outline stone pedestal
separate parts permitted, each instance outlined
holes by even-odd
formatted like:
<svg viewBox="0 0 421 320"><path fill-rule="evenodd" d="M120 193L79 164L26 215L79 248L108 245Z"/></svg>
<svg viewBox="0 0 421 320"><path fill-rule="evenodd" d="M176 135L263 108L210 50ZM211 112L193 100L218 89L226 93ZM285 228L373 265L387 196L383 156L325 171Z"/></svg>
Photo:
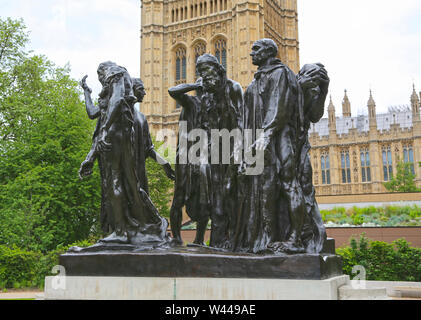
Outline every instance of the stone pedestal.
<svg viewBox="0 0 421 320"><path fill-rule="evenodd" d="M56 279L52 277L46 278L44 299L49 300L169 300L338 300L338 288L346 284L349 280L349 276L340 276L325 280L302 280L268 279L190 278L149 278L127 277L66 277L60 280L60 284L58 288Z"/></svg>
<svg viewBox="0 0 421 320"><path fill-rule="evenodd" d="M126 246L96 246L61 255L59 260L61 267L60 275L46 278L45 299L87 299L168 300L258 300L311 299L334 300L338 299L338 288L347 283L349 278L342 275L342 262L340 257L334 254L334 244L327 242L322 254L273 255L236 254L206 247L194 246L160 249L140 250Z"/></svg>
<svg viewBox="0 0 421 320"><path fill-rule="evenodd" d="M116 251L69 253L60 256L60 265L64 267L67 276L122 277L138 277L197 278L233 278L256 279L283 279L306 280L323 280L342 275L342 262L340 257L333 254L266 255L238 254L224 252L202 247L191 247L163 250L155 250L139 252L131 251Z"/></svg>

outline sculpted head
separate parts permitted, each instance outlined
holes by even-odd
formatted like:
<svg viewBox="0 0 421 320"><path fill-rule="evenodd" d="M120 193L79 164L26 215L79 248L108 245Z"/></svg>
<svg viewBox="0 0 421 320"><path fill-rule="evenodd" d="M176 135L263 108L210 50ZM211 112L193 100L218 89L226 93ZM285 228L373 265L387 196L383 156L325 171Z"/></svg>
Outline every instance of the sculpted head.
<svg viewBox="0 0 421 320"><path fill-rule="evenodd" d="M319 95L321 91L320 84L322 78L327 78L326 71L323 64L319 63L313 64L307 64L303 66L298 75L298 81L303 90L305 95L312 97L315 97Z"/></svg>
<svg viewBox="0 0 421 320"><path fill-rule="evenodd" d="M226 77L226 72L223 66L219 62L215 56L208 54L204 54L198 58L196 64L196 68L198 72L198 75L202 78L203 82L203 87L205 91L214 92L220 88Z"/></svg>
<svg viewBox="0 0 421 320"><path fill-rule="evenodd" d="M142 81L140 78L132 78L133 90L134 94L136 97L138 102L142 102L144 97L146 94L143 82Z"/></svg>
<svg viewBox="0 0 421 320"><path fill-rule="evenodd" d="M252 52L249 54L252 58L252 63L255 65L259 66L263 65L271 58L276 58L276 57L278 53L278 47L275 42L271 39L260 39L255 42L252 47Z"/></svg>
<svg viewBox="0 0 421 320"><path fill-rule="evenodd" d="M117 66L116 63L109 61L107 61L100 64L97 70L98 78L99 81L103 86L105 83L107 72L109 69L115 66Z"/></svg>

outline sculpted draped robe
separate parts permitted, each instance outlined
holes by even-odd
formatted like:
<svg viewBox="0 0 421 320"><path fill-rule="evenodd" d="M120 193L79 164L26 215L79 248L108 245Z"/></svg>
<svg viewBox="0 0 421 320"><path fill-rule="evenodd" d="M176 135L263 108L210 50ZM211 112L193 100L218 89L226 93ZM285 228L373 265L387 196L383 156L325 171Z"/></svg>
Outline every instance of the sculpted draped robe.
<svg viewBox="0 0 421 320"><path fill-rule="evenodd" d="M114 232L119 236L124 234L128 237L127 242L134 244L141 244L147 242L161 242L167 239L166 229L169 223L161 217L148 196L148 185L145 168L145 162L153 147L145 115L134 109L134 104L136 100L133 96L132 83L127 71L121 67L116 66L108 70L104 88L100 95L100 111L97 125L93 139L93 146L89 155L91 159L98 158L101 177L102 194L101 213L101 223L104 233ZM106 132L107 142L111 144L111 151L97 152L95 146L104 132ZM109 128L105 127L109 122Z"/></svg>
<svg viewBox="0 0 421 320"><path fill-rule="evenodd" d="M270 141L265 152L265 162L262 174L254 176L242 176L239 185L240 190L239 195L238 218L232 243L234 251L259 253L271 251L273 243L287 241L292 231L291 215L302 214L302 223L299 232L304 246L308 252L320 251L324 240L324 229L318 210L314 207L315 201L311 178L311 166L308 155L309 147L306 127L307 121L304 112L304 96L294 73L279 60L275 59L271 65L259 68L245 94L245 102L243 123L245 132L250 129L253 133L250 145L258 139L257 130L262 129L264 137Z"/></svg>
<svg viewBox="0 0 421 320"><path fill-rule="evenodd" d="M243 122L245 131L252 130L252 140L247 144L252 145L258 138L257 130L262 129L266 138L271 139L265 154L265 163L263 173L255 176L241 176L239 183L240 193L239 198L238 219L232 248L237 251L256 252L265 251L270 243L286 240L290 230L290 220L288 214L288 202L283 195L284 190L291 187L284 185L282 181L286 179L291 180L296 173L295 167L296 149L296 136L297 128L301 125L300 120L302 113L300 109L300 90L294 73L282 64L278 59L272 65L259 69L255 75L255 78L246 90Z"/></svg>

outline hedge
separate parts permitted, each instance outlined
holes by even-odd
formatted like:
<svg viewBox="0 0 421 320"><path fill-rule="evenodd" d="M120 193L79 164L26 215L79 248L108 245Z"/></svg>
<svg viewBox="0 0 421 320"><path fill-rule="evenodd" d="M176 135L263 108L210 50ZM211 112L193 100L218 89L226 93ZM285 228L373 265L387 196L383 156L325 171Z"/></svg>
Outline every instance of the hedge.
<svg viewBox="0 0 421 320"><path fill-rule="evenodd" d="M411 247L409 243L404 239L399 239L391 243L369 240L363 234L359 240L351 239L350 247L337 248L336 253L343 258L343 268L344 274L350 275L351 279L356 275L352 273L353 266L362 265L366 271L366 280L381 281L408 281L421 282L421 248Z"/></svg>
<svg viewBox="0 0 421 320"><path fill-rule="evenodd" d="M59 246L57 249L46 254L40 252L26 251L16 247L17 246L9 247L0 244L0 289L7 289L11 288L15 289L28 288L38 288L43 289L46 276L53 275L51 272L54 266L58 264L59 255L65 253L70 247L74 246L85 247L93 244L88 241L83 241L67 246Z"/></svg>

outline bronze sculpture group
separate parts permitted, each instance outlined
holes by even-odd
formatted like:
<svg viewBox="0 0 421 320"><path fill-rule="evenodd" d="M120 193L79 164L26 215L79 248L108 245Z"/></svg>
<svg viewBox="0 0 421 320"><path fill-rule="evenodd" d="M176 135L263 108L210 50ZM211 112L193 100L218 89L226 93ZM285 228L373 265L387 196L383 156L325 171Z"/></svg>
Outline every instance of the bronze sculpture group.
<svg viewBox="0 0 421 320"><path fill-rule="evenodd" d="M186 208L187 215L198 224L194 245L204 246L204 237L209 219L211 223L210 247L231 252L277 254L320 253L327 237L316 201L309 152L308 132L310 124L318 122L323 115L330 80L322 64L306 64L297 75L277 58L278 48L272 39L260 39L253 44L251 54L252 61L258 68L253 81L244 94L240 84L228 78L224 68L213 55L205 54L198 58L196 65L198 80L192 84L182 84L170 89L169 94L181 107L180 121L186 129L179 131L175 169L154 150L145 116L135 108L135 102L142 102L145 92L141 79L132 79L126 69L111 62L102 63L98 69L98 77L103 87L96 107L92 102L90 89L86 84L86 77L82 80L88 117L98 120L91 149L79 172L81 178L91 174L94 161L98 160L102 183L101 226L108 236L99 243L141 246L182 245L181 230L182 208ZM149 196L145 162L148 157L160 163L169 178L175 180L173 200L170 215L172 238L167 233L168 221L160 216ZM245 133L242 140L229 139L229 154L222 155L217 161L211 158L214 148L222 150L222 141L213 137L214 130ZM198 129L206 139L198 162L182 161L190 158L191 149L198 142L189 133ZM246 159L246 154L262 156L263 166L258 173L248 174L251 165Z"/></svg>

